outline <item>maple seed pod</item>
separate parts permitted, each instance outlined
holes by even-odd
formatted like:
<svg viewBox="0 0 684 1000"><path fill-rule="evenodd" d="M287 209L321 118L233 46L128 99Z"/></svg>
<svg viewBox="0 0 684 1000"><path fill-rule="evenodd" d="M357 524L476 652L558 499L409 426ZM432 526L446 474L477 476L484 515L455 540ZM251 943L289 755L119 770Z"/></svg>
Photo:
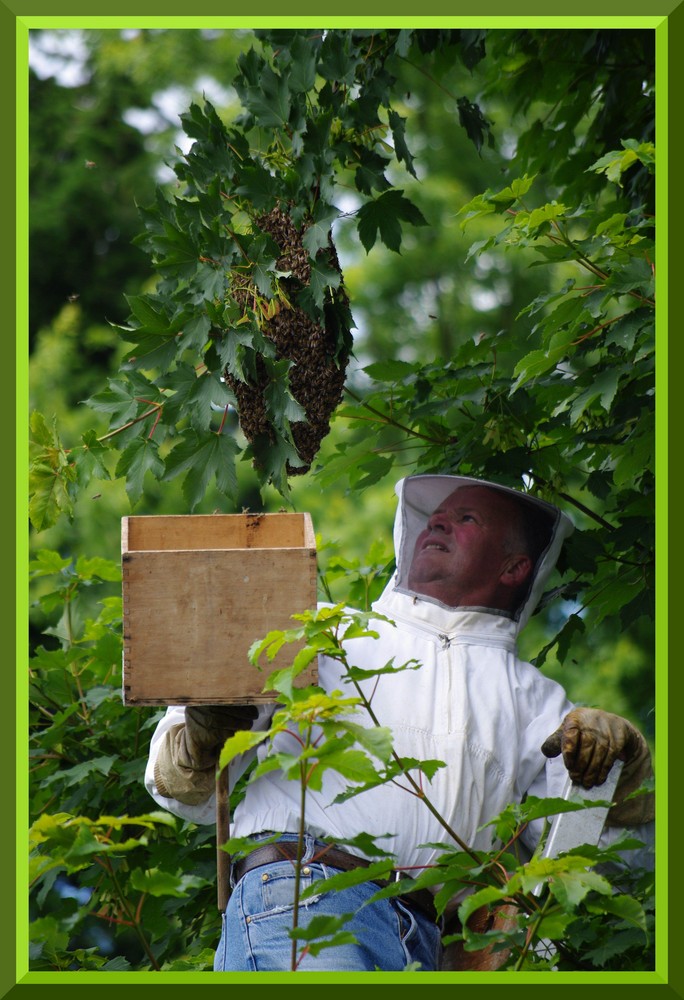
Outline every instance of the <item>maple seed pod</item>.
<svg viewBox="0 0 684 1000"><path fill-rule="evenodd" d="M308 471L330 427L330 418L341 399L349 355L348 346L340 348L337 323L332 323L332 311L338 306L347 312L348 300L342 281L324 310L328 317L322 326L295 303L296 291L310 282L311 268L309 254L302 242L302 232L280 207L256 218L258 226L273 238L282 252L276 264L279 271L290 272L291 276L280 280L292 308L282 307L262 319L261 332L275 344L276 360L288 358L292 363L288 374L291 394L306 413L306 421L291 422L292 438L302 466L287 465L287 475L299 475ZM226 370L224 374L226 384L235 394L240 426L250 444L262 435L274 441L275 436L263 395L270 379L260 355L256 362L257 377L254 383L242 382ZM238 278L233 282L232 293L238 304L244 308L252 304L252 288L246 280L243 285ZM333 243L329 239L329 246L319 251L328 265L343 275Z"/></svg>

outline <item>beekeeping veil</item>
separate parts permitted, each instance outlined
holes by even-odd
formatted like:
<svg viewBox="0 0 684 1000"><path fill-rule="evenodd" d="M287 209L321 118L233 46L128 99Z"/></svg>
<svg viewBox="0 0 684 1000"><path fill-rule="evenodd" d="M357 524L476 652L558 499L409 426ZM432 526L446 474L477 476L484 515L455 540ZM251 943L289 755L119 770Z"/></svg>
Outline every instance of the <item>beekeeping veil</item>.
<svg viewBox="0 0 684 1000"><path fill-rule="evenodd" d="M397 562L396 571L386 590L414 596L416 592L408 587L408 576L417 537L425 527L428 519L439 505L456 490L462 487L487 487L517 499L540 529L543 540L527 589L518 606L509 616L518 622L518 632L527 621L538 603L546 583L556 563L564 540L575 528L570 519L555 506L527 493L487 481L469 477L449 475L415 475L397 482L396 492L399 499L394 528L394 543ZM481 609L494 611L498 614L506 614L496 609ZM424 600L435 600L423 596Z"/></svg>

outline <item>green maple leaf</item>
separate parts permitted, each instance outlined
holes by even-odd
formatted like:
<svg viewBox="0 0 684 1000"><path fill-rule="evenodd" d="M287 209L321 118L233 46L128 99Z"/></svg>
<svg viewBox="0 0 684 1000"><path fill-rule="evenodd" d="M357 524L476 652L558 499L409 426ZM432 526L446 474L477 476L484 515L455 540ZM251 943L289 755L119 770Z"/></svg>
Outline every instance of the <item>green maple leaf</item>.
<svg viewBox="0 0 684 1000"><path fill-rule="evenodd" d="M318 261L311 266L309 289L316 307L322 309L325 299L327 289L333 289L339 287L341 279L339 272L322 261Z"/></svg>
<svg viewBox="0 0 684 1000"><path fill-rule="evenodd" d="M366 203L358 212L358 230L361 241L367 253L373 247L379 234L381 241L391 250L398 252L401 244L401 219L415 225L427 225L425 218L416 206L403 195L403 191L394 189L381 194L375 199Z"/></svg>
<svg viewBox="0 0 684 1000"><path fill-rule="evenodd" d="M369 196L374 188L379 191L384 191L391 187L384 172L388 165L388 160L373 150L368 150L361 146L358 154L359 162L355 175L355 182L358 189Z"/></svg>
<svg viewBox="0 0 684 1000"><path fill-rule="evenodd" d="M56 523L61 513L65 513L71 520L73 516L73 505L69 492L67 477L58 475L50 464L42 462L36 462L31 467L29 478L30 497L29 504L29 515L31 523L37 531L42 531Z"/></svg>
<svg viewBox="0 0 684 1000"><path fill-rule="evenodd" d="M272 204L276 184L273 175L262 165L258 163L250 163L240 169L239 175L241 182L235 189L237 194L243 195L249 199L257 210L267 210Z"/></svg>
<svg viewBox="0 0 684 1000"><path fill-rule="evenodd" d="M158 447L156 443L145 437L138 437L125 449L120 458L115 471L115 478L126 476L126 490L133 505L138 502L142 494L145 475L149 470L155 478L159 479L164 469L164 464L158 454Z"/></svg>
<svg viewBox="0 0 684 1000"><path fill-rule="evenodd" d="M413 157L406 144L405 137L405 133L406 119L400 116L397 112L390 110L388 116L389 125L392 131L395 151L399 161L405 161L407 170L415 177L416 175L413 163Z"/></svg>
<svg viewBox="0 0 684 1000"><path fill-rule="evenodd" d="M183 491L191 511L201 501L212 478L215 477L219 490L231 499L235 499L237 492L237 478L235 470L235 457L239 449L233 438L226 434L218 434L214 432L199 433L190 430L167 457L163 480L169 480L181 474L187 473L183 484Z"/></svg>
<svg viewBox="0 0 684 1000"><path fill-rule="evenodd" d="M190 107L189 111L181 114L180 118L185 132L188 136L210 144L222 139L226 133L225 127L210 102L205 100L204 110L194 103Z"/></svg>
<svg viewBox="0 0 684 1000"><path fill-rule="evenodd" d="M162 337L169 337L176 333L179 328L178 322L172 322L167 315L163 304L154 295L145 294L137 296L126 296L136 325L132 331L136 337L144 334Z"/></svg>
<svg viewBox="0 0 684 1000"><path fill-rule="evenodd" d="M306 421L306 412L292 395L289 384L288 373L291 363L287 358L276 362L264 361L270 380L264 391L264 399L275 426L287 435L287 422Z"/></svg>
<svg viewBox="0 0 684 1000"><path fill-rule="evenodd" d="M121 423L133 418L138 412L139 402L135 397L135 387L120 380L110 379L108 383L108 388L86 399L85 404L94 410L110 414L112 424Z"/></svg>
<svg viewBox="0 0 684 1000"><path fill-rule="evenodd" d="M293 93L307 93L315 86L317 53L316 49L308 39L296 36L290 46L291 61L288 71L288 80L290 88Z"/></svg>
<svg viewBox="0 0 684 1000"><path fill-rule="evenodd" d="M464 97L460 97L457 102L459 114L459 121L479 153L487 136L489 145L493 145L491 129L491 124L483 115L478 105L474 104Z"/></svg>
<svg viewBox="0 0 684 1000"><path fill-rule="evenodd" d="M327 246L331 226L340 213L338 208L321 202L317 205L313 221L302 237L302 244L309 252L310 256L314 259L319 249Z"/></svg>
<svg viewBox="0 0 684 1000"><path fill-rule="evenodd" d="M209 427L212 414L212 403L224 406L234 402L234 397L213 373L206 373L194 379L185 398L185 402L189 409L192 425L199 431Z"/></svg>
<svg viewBox="0 0 684 1000"><path fill-rule="evenodd" d="M110 476L106 463L107 449L98 440L95 431L91 429L82 436L83 448L74 452L74 459L78 473L79 484L86 486L94 475L101 480L109 480Z"/></svg>
<svg viewBox="0 0 684 1000"><path fill-rule="evenodd" d="M275 128L286 126L290 112L290 92L288 84L285 80L273 71L265 62L261 67L260 78L258 83L245 89L243 96L243 104L254 117L260 127Z"/></svg>

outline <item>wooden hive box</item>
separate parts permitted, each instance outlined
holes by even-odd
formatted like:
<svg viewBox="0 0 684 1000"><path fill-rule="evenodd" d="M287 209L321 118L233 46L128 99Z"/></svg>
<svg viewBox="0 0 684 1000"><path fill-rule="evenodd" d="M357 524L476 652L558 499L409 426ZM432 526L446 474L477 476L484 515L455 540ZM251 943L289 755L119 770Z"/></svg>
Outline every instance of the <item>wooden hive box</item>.
<svg viewBox="0 0 684 1000"><path fill-rule="evenodd" d="M291 615L317 606L315 536L309 514L274 514L135 516L122 518L123 633L123 701L130 705L209 704L240 704L273 701L262 689L271 670L289 665L298 646L287 645L272 662L263 656L260 669L249 663L248 651L253 642L264 637L271 630L295 627ZM316 660L298 679L300 684L316 683Z"/></svg>

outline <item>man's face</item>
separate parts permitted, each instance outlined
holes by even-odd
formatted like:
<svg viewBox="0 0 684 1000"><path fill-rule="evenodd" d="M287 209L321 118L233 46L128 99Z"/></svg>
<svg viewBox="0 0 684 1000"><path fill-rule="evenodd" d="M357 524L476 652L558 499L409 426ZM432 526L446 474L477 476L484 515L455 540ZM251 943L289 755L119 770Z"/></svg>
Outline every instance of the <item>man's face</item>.
<svg viewBox="0 0 684 1000"><path fill-rule="evenodd" d="M511 530L516 514L514 501L492 489L474 486L457 489L442 502L429 519L426 527L417 538L408 580L408 588L437 599L450 606L480 606L511 610L511 593L522 580L511 578L512 566L521 556L510 543L518 534ZM531 568L531 561L523 555L527 562L522 582Z"/></svg>

